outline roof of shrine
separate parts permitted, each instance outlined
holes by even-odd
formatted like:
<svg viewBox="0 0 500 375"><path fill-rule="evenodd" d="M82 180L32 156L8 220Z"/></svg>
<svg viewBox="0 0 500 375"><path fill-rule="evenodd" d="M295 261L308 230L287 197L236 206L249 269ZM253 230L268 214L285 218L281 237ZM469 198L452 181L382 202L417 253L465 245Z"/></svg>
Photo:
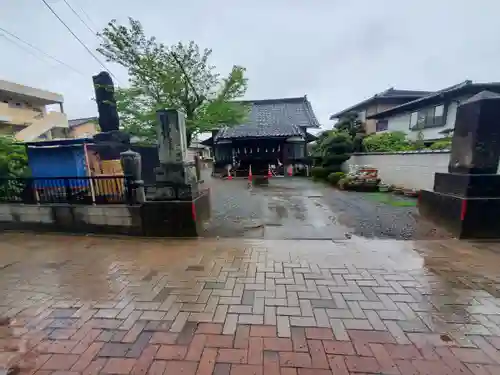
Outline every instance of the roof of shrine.
<svg viewBox="0 0 500 375"><path fill-rule="evenodd" d="M305 128L320 128L319 123L306 96L302 97L274 99L243 101L238 103L250 105L248 118L246 122L242 124L234 126L228 126L221 128L215 137L216 141L222 139L249 138L274 137L305 136Z"/></svg>

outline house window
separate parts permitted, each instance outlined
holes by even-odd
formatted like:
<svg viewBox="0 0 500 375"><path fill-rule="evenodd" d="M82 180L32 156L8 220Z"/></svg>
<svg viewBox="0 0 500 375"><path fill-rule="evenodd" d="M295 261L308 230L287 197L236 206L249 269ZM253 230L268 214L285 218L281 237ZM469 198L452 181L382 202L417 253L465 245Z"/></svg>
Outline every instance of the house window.
<svg viewBox="0 0 500 375"><path fill-rule="evenodd" d="M433 108L435 109L434 116L434 120L435 124L437 124L441 125L445 123L446 122L444 117L445 113L445 110L444 105L440 105Z"/></svg>
<svg viewBox="0 0 500 375"><path fill-rule="evenodd" d="M378 132L388 130L388 120L378 120L376 124L376 132Z"/></svg>
<svg viewBox="0 0 500 375"><path fill-rule="evenodd" d="M413 112L412 114L411 112L409 128L412 129L412 128L416 127L418 120L418 112Z"/></svg>
<svg viewBox="0 0 500 375"><path fill-rule="evenodd" d="M436 127L444 125L446 121L445 117L446 113L446 106L442 104L437 106L427 108L411 113L410 120L409 129L414 130L418 128L422 129L423 128Z"/></svg>

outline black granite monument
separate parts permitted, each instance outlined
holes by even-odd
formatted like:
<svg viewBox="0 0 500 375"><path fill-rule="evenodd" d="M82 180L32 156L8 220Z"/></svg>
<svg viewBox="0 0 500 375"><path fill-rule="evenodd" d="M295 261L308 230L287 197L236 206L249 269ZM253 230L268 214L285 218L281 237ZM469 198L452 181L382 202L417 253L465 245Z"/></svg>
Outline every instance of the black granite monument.
<svg viewBox="0 0 500 375"><path fill-rule="evenodd" d="M458 107L452 143L451 155L447 173L435 173L434 191L422 190L419 202L419 211L422 216L444 227L459 238L500 238L500 177L497 173L500 154L500 94L483 91L463 103Z"/></svg>
<svg viewBox="0 0 500 375"><path fill-rule="evenodd" d="M99 116L99 124L101 132L94 135L93 139L101 157L113 157L119 153L123 172L131 182L128 186L132 189L131 193L136 203L142 203L145 201L144 182L141 176L141 155L130 149L130 134L119 130L119 119L114 92L114 85L109 73L104 71L93 77L94 87Z"/></svg>
<svg viewBox="0 0 500 375"><path fill-rule="evenodd" d="M114 85L109 73L103 71L97 75L92 77L93 79L95 93L99 116L99 120L98 121L101 132L94 136L94 141L97 143L109 143L109 146L113 146L113 143L124 144L130 144L130 135L119 130L119 118L116 106L116 102L114 94Z"/></svg>

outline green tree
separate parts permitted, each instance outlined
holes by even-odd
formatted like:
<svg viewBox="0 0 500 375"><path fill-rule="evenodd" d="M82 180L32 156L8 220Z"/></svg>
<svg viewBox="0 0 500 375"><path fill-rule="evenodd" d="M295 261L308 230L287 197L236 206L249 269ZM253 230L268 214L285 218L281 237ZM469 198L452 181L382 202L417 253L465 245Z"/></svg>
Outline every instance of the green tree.
<svg viewBox="0 0 500 375"><path fill-rule="evenodd" d="M235 65L227 77L222 78L208 62L213 50L207 49L202 50L194 41L185 44L181 42L169 46L157 41L155 37L147 37L139 21L129 18L129 25L121 25L112 19L99 35L103 39L98 50L108 61L114 62L126 68L129 75L129 87L116 89L117 106L122 126L126 131L149 140L155 140L155 111L167 107L182 110L186 115L187 139L189 143L193 135L223 125L234 125L244 122L248 114L248 107L234 100L246 94L247 80L245 76L245 68Z"/></svg>
<svg viewBox="0 0 500 375"><path fill-rule="evenodd" d="M315 148L312 155L316 165L321 165L332 169L338 169L342 163L349 159L353 150L353 143L350 135L346 132L337 131L336 130L323 132L317 139Z"/></svg>
<svg viewBox="0 0 500 375"><path fill-rule="evenodd" d="M363 124L359 119L358 114L354 112L349 112L341 118L339 120L334 126L337 130L348 133L353 140L357 134L363 134L365 133L364 129Z"/></svg>
<svg viewBox="0 0 500 375"><path fill-rule="evenodd" d="M0 177L19 177L24 176L27 170L28 162L25 146L16 142L12 137L6 136L0 136Z"/></svg>
<svg viewBox="0 0 500 375"><path fill-rule="evenodd" d="M348 133L351 138L353 142L353 152L359 152L363 151L363 144L362 142L365 136L365 129L362 121L360 121L357 113L353 112L349 112L341 118L339 120L334 126L337 130Z"/></svg>
<svg viewBox="0 0 500 375"><path fill-rule="evenodd" d="M0 136L0 197L11 197L22 192L24 188L24 184L22 181L3 179L4 178L9 178L22 177L26 175L28 171L28 160L25 148L25 146L16 142L12 137L4 136Z"/></svg>

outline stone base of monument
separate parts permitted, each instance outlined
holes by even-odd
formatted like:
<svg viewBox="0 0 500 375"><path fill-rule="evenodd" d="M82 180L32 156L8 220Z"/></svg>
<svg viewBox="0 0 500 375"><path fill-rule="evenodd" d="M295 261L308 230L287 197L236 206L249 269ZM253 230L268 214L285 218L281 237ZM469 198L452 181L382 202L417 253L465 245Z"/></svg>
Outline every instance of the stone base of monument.
<svg viewBox="0 0 500 375"><path fill-rule="evenodd" d="M479 175L444 173L435 173L434 191L422 190L419 199L419 213L425 218L443 227L456 237L461 239L474 238L493 239L500 238L500 190L500 175Z"/></svg>
<svg viewBox="0 0 500 375"><path fill-rule="evenodd" d="M486 198L491 197L493 198L500 197L500 175L492 174L470 174L448 173L435 173L434 188L435 192L454 194L465 197L482 197Z"/></svg>
<svg viewBox="0 0 500 375"><path fill-rule="evenodd" d="M210 193L209 189L204 189L199 191L196 197L187 199L163 201L147 201L142 204L141 209L143 232L145 236L158 237L197 237L203 234L204 223L210 219L210 214L211 210L210 203Z"/></svg>

